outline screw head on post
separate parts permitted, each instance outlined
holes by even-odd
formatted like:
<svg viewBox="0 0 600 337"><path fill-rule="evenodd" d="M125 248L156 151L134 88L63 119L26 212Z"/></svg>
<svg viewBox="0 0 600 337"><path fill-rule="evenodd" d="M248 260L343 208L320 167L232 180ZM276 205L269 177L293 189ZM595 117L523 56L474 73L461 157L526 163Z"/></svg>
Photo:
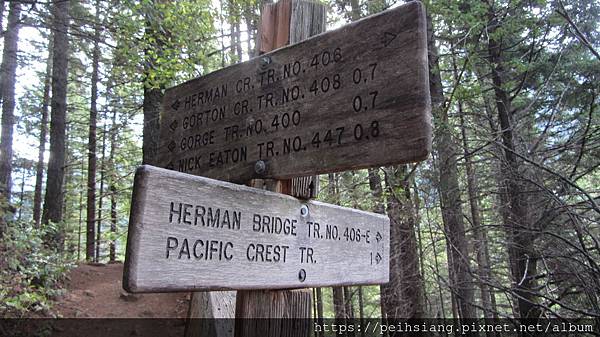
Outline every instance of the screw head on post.
<svg viewBox="0 0 600 337"><path fill-rule="evenodd" d="M307 205L302 205L300 209L300 215L303 217L305 217L309 215L309 209Z"/></svg>
<svg viewBox="0 0 600 337"><path fill-rule="evenodd" d="M254 167L255 173L261 175L263 175L266 171L266 164L263 160L259 160L255 163Z"/></svg>
<svg viewBox="0 0 600 337"><path fill-rule="evenodd" d="M300 282L304 282L306 278L306 271L304 269L300 269L299 274L298 272L298 277Z"/></svg>
<svg viewBox="0 0 600 337"><path fill-rule="evenodd" d="M262 56L260 60L261 66L266 66L270 64L271 62L271 57L269 56Z"/></svg>

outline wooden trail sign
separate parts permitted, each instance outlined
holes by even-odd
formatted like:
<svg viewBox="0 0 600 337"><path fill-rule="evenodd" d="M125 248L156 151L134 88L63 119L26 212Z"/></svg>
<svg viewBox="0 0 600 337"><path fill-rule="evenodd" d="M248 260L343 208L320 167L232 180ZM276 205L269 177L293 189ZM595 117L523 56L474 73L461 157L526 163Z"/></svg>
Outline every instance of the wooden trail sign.
<svg viewBox="0 0 600 337"><path fill-rule="evenodd" d="M304 202L285 195L149 166L141 166L136 173L128 237L123 285L126 290L132 292L156 292L237 289L274 289L339 285L381 284L389 281L389 219L385 216L313 201Z"/></svg>
<svg viewBox="0 0 600 337"><path fill-rule="evenodd" d="M412 2L298 43L184 83L166 91L162 113L158 154L159 166L178 171L227 181L244 182L254 178L283 178L417 161L425 159L431 147L430 97L429 92L425 8L420 2Z"/></svg>

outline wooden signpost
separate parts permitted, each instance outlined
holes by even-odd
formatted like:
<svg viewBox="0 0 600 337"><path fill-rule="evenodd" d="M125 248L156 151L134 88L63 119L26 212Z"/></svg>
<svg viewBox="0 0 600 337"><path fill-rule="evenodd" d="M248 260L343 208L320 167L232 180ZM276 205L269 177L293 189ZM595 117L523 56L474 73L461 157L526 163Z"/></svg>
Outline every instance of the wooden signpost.
<svg viewBox="0 0 600 337"><path fill-rule="evenodd" d="M316 174L419 161L426 158L431 148L431 131L425 12L422 2L412 2L348 25L168 89L164 96L157 164L166 169L143 165L136 174L128 238L123 287L132 292L239 290L236 302L234 292L212 292L191 301L212 305L223 302L226 308L236 307L236 336L279 336L283 332L272 326L266 334L246 319L270 317L310 317L310 292L305 290L259 291L340 285L381 284L389 280L389 218L380 215L312 201L302 201L289 196L230 183L248 183L253 179L287 179ZM325 12L318 5L294 0L281 0L278 4L265 6L278 14L264 17L279 22L287 32L272 39L271 45L277 48L289 40L295 42L313 33L309 20L300 25L301 34L295 38L290 33L290 18L302 18L298 11ZM317 189L316 178L299 180L295 195L310 199ZM233 332L202 325L202 335L230 336ZM307 336L309 326L300 329L285 327L286 334ZM287 184L290 180L277 180L273 190L290 193ZM217 317L212 310L202 310L198 317ZM193 304L189 313L199 311ZM263 51L271 50L267 43Z"/></svg>
<svg viewBox="0 0 600 337"><path fill-rule="evenodd" d="M164 98L158 154L160 166L173 170L233 182L244 182L256 178L289 178L306 175L418 161L425 159L431 148L430 98L429 93L425 18L423 4L412 2L353 23L334 31L321 34L301 42L187 82L167 90Z"/></svg>
<svg viewBox="0 0 600 337"><path fill-rule="evenodd" d="M220 181L189 175L150 166L142 166L136 172L132 210L128 234L125 289L131 292L155 292L234 289L272 289L359 284L380 284L388 282L389 268L389 218L381 215L312 201L305 202L285 195Z"/></svg>

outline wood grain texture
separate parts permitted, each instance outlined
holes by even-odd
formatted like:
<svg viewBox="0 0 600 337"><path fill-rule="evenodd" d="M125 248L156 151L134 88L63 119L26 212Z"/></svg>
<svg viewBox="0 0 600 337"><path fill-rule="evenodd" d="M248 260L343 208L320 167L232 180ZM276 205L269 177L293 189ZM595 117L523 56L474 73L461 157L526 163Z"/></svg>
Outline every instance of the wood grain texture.
<svg viewBox="0 0 600 337"><path fill-rule="evenodd" d="M290 30L290 36L289 40L290 44L298 43L326 31L326 23L327 9L324 4L311 1L305 1L293 0L291 4ZM310 175L312 176L296 177L292 178L291 185L290 195L302 199L312 199L318 197L319 187L319 175Z"/></svg>
<svg viewBox="0 0 600 337"><path fill-rule="evenodd" d="M183 172L234 182L243 182L258 178L286 179L299 176L424 160L431 149L430 99L429 95L425 19L423 4L412 2L353 23L334 31L321 34L294 45L283 48L168 89L165 96L160 133L159 166ZM254 169L258 160L264 161L266 167L262 171Z"/></svg>
<svg viewBox="0 0 600 337"><path fill-rule="evenodd" d="M131 292L160 292L197 290L276 289L361 284L379 284L389 282L389 219L381 215L313 201L304 202L289 196L149 166L141 166L136 173L125 263L124 288ZM308 207L309 213L305 216L301 215L302 206Z"/></svg>
<svg viewBox="0 0 600 337"><path fill-rule="evenodd" d="M236 293L232 291L216 291L214 292L200 292L192 293L188 315L191 320L186 326L185 337L234 337L234 332L233 326L230 321L235 318L236 297Z"/></svg>
<svg viewBox="0 0 600 337"><path fill-rule="evenodd" d="M288 44L290 35L291 6L292 0L281 0L276 3L267 3L262 7L260 31L259 48L260 53L265 53L273 50Z"/></svg>
<svg viewBox="0 0 600 337"><path fill-rule="evenodd" d="M299 290L271 290L267 291L253 290L239 291L236 312L236 337L269 337L290 336L307 337L311 335L307 320L311 317L311 291L304 289ZM283 6L290 7L291 16L290 21L291 43L296 43L309 37L325 31L326 27L325 17L326 13L325 5L303 0L280 1L274 6ZM279 193L284 192L303 199L308 199L316 197L318 190L318 176L308 176L282 180L275 180L276 184L265 184L268 190ZM263 31L268 31L273 28L270 23L277 12L263 11L261 26ZM291 317L304 318L302 327L285 324L281 319L285 317ZM255 318L276 318L270 322L261 321L257 326ZM283 44L275 46L267 51L283 46ZM257 183L251 181L251 185ZM273 6L269 4L264 6Z"/></svg>
<svg viewBox="0 0 600 337"><path fill-rule="evenodd" d="M235 337L274 337L278 336L301 337L311 336L312 327L310 319L311 305L311 291L308 289L296 289L298 290L278 291L248 291L238 292L238 299L236 311L245 313L243 319L236 320L235 329ZM298 320L292 320L289 318L302 318Z"/></svg>

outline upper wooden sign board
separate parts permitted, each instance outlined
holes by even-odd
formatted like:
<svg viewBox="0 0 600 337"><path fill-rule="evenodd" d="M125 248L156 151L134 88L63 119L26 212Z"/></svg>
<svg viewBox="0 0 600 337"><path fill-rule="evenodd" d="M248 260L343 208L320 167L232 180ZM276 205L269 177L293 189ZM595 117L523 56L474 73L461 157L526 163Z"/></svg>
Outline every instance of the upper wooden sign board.
<svg viewBox="0 0 600 337"><path fill-rule="evenodd" d="M431 127L425 11L421 2L412 2L298 43L212 73L166 90L161 120L158 165L173 170L223 180L240 182L255 178L289 178L298 176L418 161L425 159L431 149Z"/></svg>
<svg viewBox="0 0 600 337"><path fill-rule="evenodd" d="M127 245L123 286L129 292L154 292L233 289L273 289L343 285L388 283L389 277L389 217L314 201L305 202L286 195L149 166L142 166L136 173Z"/></svg>

